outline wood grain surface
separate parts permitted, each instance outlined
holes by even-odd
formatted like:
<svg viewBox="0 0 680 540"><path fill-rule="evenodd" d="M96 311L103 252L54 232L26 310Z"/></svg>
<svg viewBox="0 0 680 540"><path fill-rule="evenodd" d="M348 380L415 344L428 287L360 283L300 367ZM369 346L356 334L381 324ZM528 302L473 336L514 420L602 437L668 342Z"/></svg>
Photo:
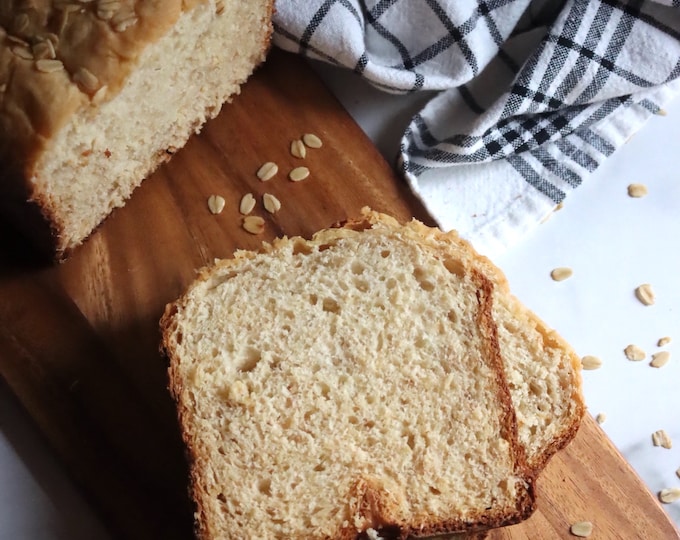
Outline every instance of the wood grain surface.
<svg viewBox="0 0 680 540"><path fill-rule="evenodd" d="M60 459L117 538L184 540L192 536L192 509L186 493L187 470L166 379L166 366L158 352L158 321L166 303L175 299L194 277L196 269L239 248L256 248L260 242L283 234L309 236L315 231L357 214L364 204L404 219L414 216L431 224L431 220L366 137L303 61L275 50L229 106L139 188L125 208L117 210L69 260L57 267L40 262L8 226L0 226L0 371ZM594 538L679 538L678 533L656 500L589 417L572 444L553 459L538 481L538 510L527 522L490 533L490 539L569 538L569 526L573 521L588 520L595 524ZM290 141L312 131L323 139L323 148L308 151L304 164L312 171L308 179L295 183L285 178L289 169L304 163L289 154ZM240 198L250 191L259 202L254 212L266 220L265 234L256 237L242 230L238 206ZM265 160L278 162L280 173L268 182L259 182L254 173ZM264 211L260 200L265 191L274 194L283 205L275 216ZM226 198L226 208L219 216L209 213L206 200L214 193Z"/></svg>

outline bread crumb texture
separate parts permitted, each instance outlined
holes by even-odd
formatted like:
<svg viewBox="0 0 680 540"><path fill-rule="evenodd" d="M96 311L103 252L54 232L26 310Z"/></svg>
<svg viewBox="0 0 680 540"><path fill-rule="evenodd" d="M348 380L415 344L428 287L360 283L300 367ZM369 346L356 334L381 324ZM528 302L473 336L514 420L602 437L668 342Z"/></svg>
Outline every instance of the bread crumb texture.
<svg viewBox="0 0 680 540"><path fill-rule="evenodd" d="M377 534L391 527L401 535L464 531L517 521L531 512L533 473L526 468L525 452L540 462L555 449L539 440L524 447L518 444L509 390L504 380L495 327L490 317L491 282L473 265L469 246L415 222L402 227L388 217L372 213L361 227L321 231L310 242L298 238L277 240L258 253L242 252L205 270L183 298L167 308L163 321L165 350L171 358L170 379L186 441L192 456L193 493L196 501L199 533L205 538L356 538L359 533ZM524 399L521 416L537 438L539 425L549 430L571 406L550 403L578 390L578 381L550 371L547 360L523 383L516 379L522 360L515 365L512 400ZM561 436L568 441L574 421L561 420ZM525 342L521 336L501 339L507 346ZM577 400L571 411L577 423L583 404ZM507 313L503 334L513 331ZM531 397L541 395L541 407L535 407ZM528 360L533 350L522 352Z"/></svg>

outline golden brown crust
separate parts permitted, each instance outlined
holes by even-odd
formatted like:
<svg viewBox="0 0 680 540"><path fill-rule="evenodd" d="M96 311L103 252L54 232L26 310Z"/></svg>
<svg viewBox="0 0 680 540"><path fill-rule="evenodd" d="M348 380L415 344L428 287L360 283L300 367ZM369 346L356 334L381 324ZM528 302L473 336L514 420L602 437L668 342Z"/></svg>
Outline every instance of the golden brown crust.
<svg viewBox="0 0 680 540"><path fill-rule="evenodd" d="M352 514L362 516L366 526L375 527L379 534L382 530L388 538L423 538L435 535L464 533L483 538L486 530L519 522L530 516L534 509L534 482L537 470L526 465L526 452L517 439L517 423L510 393L505 378L495 322L492 315L494 283L478 270L472 269L473 279L478 289L477 296L479 305L477 324L484 337L485 355L496 375L494 383L497 388L502 430L500 435L510 443L516 477L522 480L523 485L518 488L519 495L514 508L498 509L494 512L484 511L465 520L453 519L445 522L427 521L416 523L405 523L394 510L399 506L391 501L375 479L359 478L353 488L359 511ZM299 237L275 239L271 244L264 242L258 251L237 251L232 259L221 260L200 270L197 278L179 300L168 305L160 322L162 337L161 352L170 359L169 376L169 389L178 406L178 417L191 466L190 490L197 504L197 536L203 539L215 538L214 531L209 530L211 520L205 515L206 509L202 501L209 497L202 489L200 456L196 454L195 434L191 430L189 419L190 411L186 403L173 338L182 340L176 332L176 321L192 290L211 278L217 268L226 269L237 264L240 260L254 258L260 253L269 253L291 245L295 251L309 249L310 245L320 246L333 243L344 237L375 226L392 228L427 245L437 253L443 253L442 240L451 243L462 242L456 234L438 232L415 221L402 225L389 216L364 209L362 218L348 221L339 228L326 229L318 232L309 241ZM348 527L339 531L337 538L347 540L357 538L356 528Z"/></svg>

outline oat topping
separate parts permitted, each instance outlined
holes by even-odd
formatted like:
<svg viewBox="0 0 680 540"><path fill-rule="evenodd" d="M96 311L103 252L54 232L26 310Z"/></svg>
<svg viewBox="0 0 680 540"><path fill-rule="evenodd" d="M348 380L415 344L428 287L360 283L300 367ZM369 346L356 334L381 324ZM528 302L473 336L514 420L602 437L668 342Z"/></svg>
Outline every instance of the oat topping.
<svg viewBox="0 0 680 540"><path fill-rule="evenodd" d="M63 70L64 66L60 60L52 59L40 59L35 62L35 66L38 71L45 73L51 73Z"/></svg>
<svg viewBox="0 0 680 540"><path fill-rule="evenodd" d="M73 81L78 85L80 89L89 94L94 94L100 87L100 83L98 78L87 69L83 67L81 67L74 73L73 77Z"/></svg>

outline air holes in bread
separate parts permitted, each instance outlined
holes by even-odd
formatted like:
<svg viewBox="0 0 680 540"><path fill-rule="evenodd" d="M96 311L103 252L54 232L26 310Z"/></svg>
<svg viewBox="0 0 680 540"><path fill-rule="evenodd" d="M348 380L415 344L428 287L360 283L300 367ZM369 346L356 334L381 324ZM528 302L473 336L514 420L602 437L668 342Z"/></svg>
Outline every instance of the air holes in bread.
<svg viewBox="0 0 680 540"><path fill-rule="evenodd" d="M323 311L331 313L339 314L341 310L340 306L334 299L330 298L324 298L322 304Z"/></svg>
<svg viewBox="0 0 680 540"><path fill-rule="evenodd" d="M365 270L365 266L359 261L353 261L351 265L351 270L353 274L357 275L361 275Z"/></svg>
<svg viewBox="0 0 680 540"><path fill-rule="evenodd" d="M255 348L249 347L246 352L245 358L238 369L238 371L243 372L248 372L253 371L259 362L262 358L261 352Z"/></svg>
<svg viewBox="0 0 680 540"><path fill-rule="evenodd" d="M451 258L444 259L444 265L447 270L451 273L461 278L465 276L465 269L462 262L459 260Z"/></svg>
<svg viewBox="0 0 680 540"><path fill-rule="evenodd" d="M417 281L422 289L429 292L434 290L435 286L433 282L428 279L430 276L428 272L424 268L420 267L416 267L413 272L413 276Z"/></svg>
<svg viewBox="0 0 680 540"><path fill-rule="evenodd" d="M308 244L302 239L296 239L293 245L293 254L298 255L300 254L305 255L309 255L312 251L312 247Z"/></svg>
<svg viewBox="0 0 680 540"><path fill-rule="evenodd" d="M258 484L258 491L263 494L269 496L271 496L271 480L269 479L262 479Z"/></svg>

